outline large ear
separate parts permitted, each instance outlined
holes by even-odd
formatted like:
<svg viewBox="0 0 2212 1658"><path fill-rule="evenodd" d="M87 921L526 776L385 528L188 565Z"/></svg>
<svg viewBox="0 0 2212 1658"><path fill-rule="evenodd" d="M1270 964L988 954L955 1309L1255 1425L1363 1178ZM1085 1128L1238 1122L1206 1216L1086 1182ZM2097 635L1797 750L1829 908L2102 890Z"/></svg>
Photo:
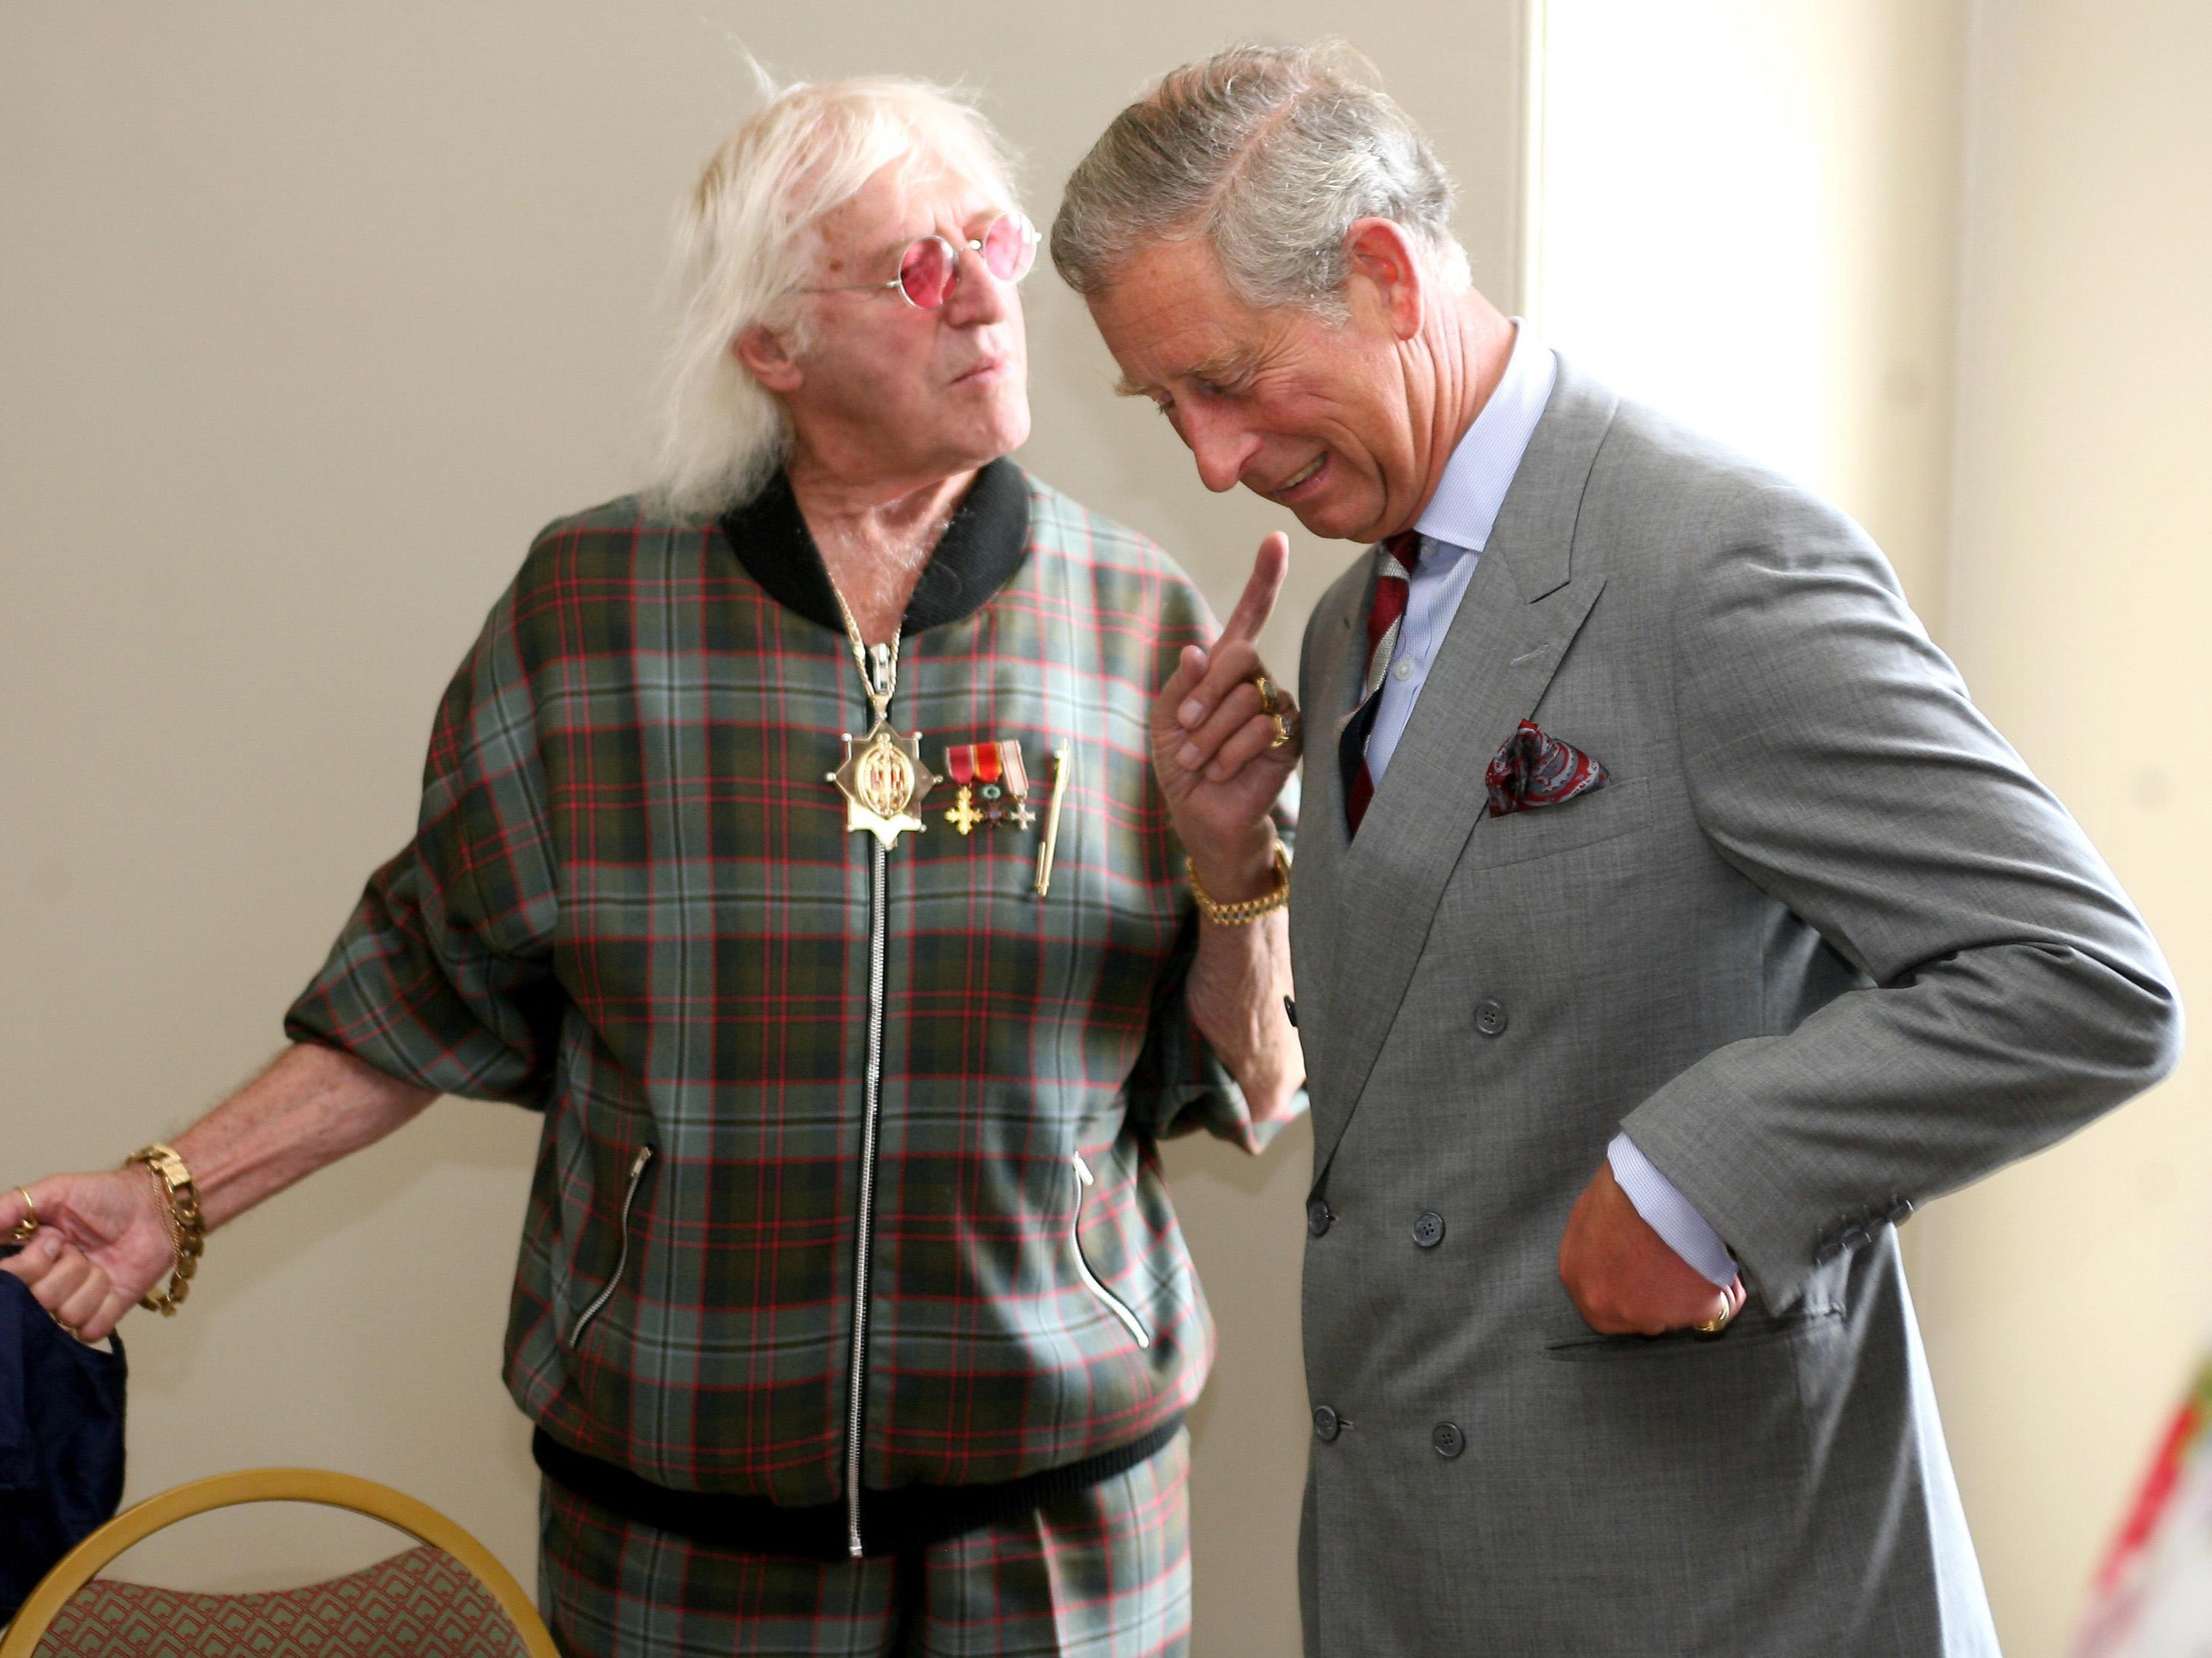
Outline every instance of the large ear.
<svg viewBox="0 0 2212 1658"><path fill-rule="evenodd" d="M803 383L804 371L784 335L756 322L741 331L729 349L739 362L767 391L787 396Z"/></svg>
<svg viewBox="0 0 2212 1658"><path fill-rule="evenodd" d="M1369 301L1401 340L1410 340L1420 332L1425 317L1425 272L1405 228L1388 219L1371 217L1356 221L1347 230L1344 243L1348 262L1348 289L1364 289ZM1346 294L1357 310L1362 308L1353 294Z"/></svg>

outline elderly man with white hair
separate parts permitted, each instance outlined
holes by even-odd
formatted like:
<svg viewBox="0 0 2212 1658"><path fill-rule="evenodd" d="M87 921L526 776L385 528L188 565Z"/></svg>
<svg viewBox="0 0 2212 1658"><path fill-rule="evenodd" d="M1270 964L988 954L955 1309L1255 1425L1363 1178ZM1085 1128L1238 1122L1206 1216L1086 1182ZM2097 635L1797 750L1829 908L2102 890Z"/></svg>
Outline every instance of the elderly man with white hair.
<svg viewBox="0 0 2212 1658"><path fill-rule="evenodd" d="M416 835L380 872L286 1024L295 1045L226 1105L115 1173L51 1176L0 1201L28 1248L7 1265L63 1325L96 1339L135 1302L174 1310L210 1229L453 1094L524 1103L545 1114L507 1329L505 1371L544 1471L541 1591L550 1622L571 1653L1180 1653L1189 1614L1183 1420L1209 1370L1212 1328L1159 1173L1158 1139L1200 1127L1255 1150L1303 1103L1301 1058L1280 1011L1288 981L1279 793L1298 752L1288 699L1265 683L1251 644L1282 576L1272 544L1224 632L1167 556L1006 460L1029 430L1019 282L1036 250L994 136L972 110L919 84L883 79L792 88L771 99L711 159L684 221L689 290L660 473L650 490L556 522L540 536L444 696L431 741ZM1181 693L1222 672L1246 681L1210 741L1231 758L1186 764Z"/></svg>
<svg viewBox="0 0 2212 1658"><path fill-rule="evenodd" d="M2079 828L1975 708L1866 535L1832 507L1595 383L1480 293L1449 229L1450 181L1407 116L1334 51L1237 49L1173 72L1117 118L1068 181L1052 246L1136 394L1167 414L1209 489L1251 488L1322 536L1363 544L1309 622L1300 682L1314 734L1291 935L1316 1133L1303 1295L1313 1426L1301 1565L1309 1658L1498 1654L1969 1655L1996 1647L1903 1277L1894 1227L1919 1204L2051 1142L2165 1074L2179 1052L2179 1009L2158 948ZM1189 698L1190 762L1233 770L1245 748L1213 746L1229 686L1218 661Z"/></svg>

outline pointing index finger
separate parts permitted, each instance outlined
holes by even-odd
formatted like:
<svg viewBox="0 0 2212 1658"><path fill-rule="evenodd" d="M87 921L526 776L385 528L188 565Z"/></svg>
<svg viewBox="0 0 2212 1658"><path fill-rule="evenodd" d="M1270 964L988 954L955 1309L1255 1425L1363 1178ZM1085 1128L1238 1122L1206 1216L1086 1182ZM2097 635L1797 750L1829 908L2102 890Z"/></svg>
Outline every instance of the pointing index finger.
<svg viewBox="0 0 2212 1658"><path fill-rule="evenodd" d="M1288 561L1288 537L1279 531L1263 537L1244 588L1222 632L1223 642L1240 639L1248 641L1255 641L1272 615L1285 578Z"/></svg>

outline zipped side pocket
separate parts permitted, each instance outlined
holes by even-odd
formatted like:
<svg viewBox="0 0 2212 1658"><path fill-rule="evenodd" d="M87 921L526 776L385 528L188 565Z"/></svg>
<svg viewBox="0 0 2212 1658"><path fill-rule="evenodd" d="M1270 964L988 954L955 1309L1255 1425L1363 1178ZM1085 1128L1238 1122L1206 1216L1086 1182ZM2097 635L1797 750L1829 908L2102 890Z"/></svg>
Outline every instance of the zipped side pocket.
<svg viewBox="0 0 2212 1658"><path fill-rule="evenodd" d="M579 1315L570 1333L569 1344L572 1348L579 1345L588 1327L607 1304L624 1278L630 1244L630 1223L633 1207L645 1172L656 1153L650 1144L641 1145L630 1166L620 1213L621 1243L615 1268L603 1289Z"/></svg>
<svg viewBox="0 0 2212 1658"><path fill-rule="evenodd" d="M1143 1320L1106 1286L1092 1270L1084 1253L1080 1237L1080 1224L1085 1192L1094 1182L1094 1175L1081 1154L1074 1154L1070 1159L1078 1181L1077 1204L1069 1234L1075 1263L1085 1284L1124 1326L1140 1349L1148 1349L1152 1339Z"/></svg>

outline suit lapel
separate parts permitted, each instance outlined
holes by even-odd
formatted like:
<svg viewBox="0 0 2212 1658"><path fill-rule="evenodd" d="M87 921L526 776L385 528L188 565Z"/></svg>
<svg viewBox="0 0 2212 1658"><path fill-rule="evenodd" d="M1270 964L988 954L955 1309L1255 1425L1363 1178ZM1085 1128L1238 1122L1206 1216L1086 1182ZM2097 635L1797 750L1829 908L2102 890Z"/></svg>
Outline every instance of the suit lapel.
<svg viewBox="0 0 2212 1658"><path fill-rule="evenodd" d="M1336 759L1346 726L1357 717L1365 665L1364 621L1372 591L1371 559L1358 562L1326 596L1316 623L1314 649L1319 658L1312 699L1307 702L1316 741L1310 742L1305 768L1302 826L1309 812L1332 829L1331 846L1340 859L1348 842L1344 803L1344 778Z"/></svg>
<svg viewBox="0 0 2212 1658"><path fill-rule="evenodd" d="M1532 713L1604 586L1604 572L1593 552L1577 561L1574 532L1579 501L1616 400L1576 374L1562 361L1553 395L1510 489L1493 531L1355 841L1344 840L1342 796L1333 774L1326 786L1334 832L1328 885L1335 945L1327 985L1325 1041L1315 1045L1313 1085L1316 1185L1327 1169L1401 1005L1449 877L1484 820L1486 765L1521 720ZM1337 769L1333 744L1324 767L1308 766L1308 775ZM1343 695L1346 669L1334 675Z"/></svg>
<svg viewBox="0 0 2212 1658"><path fill-rule="evenodd" d="M1291 944L1298 1000L1300 1035L1311 1075L1317 1076L1334 1023L1329 1015L1329 989L1334 976L1338 889L1348 847L1342 780L1334 760L1337 737L1357 701L1364 665L1364 618L1371 561L1358 561L1322 597L1310 629L1302 670L1301 701L1310 732L1304 766L1296 871L1291 887Z"/></svg>

